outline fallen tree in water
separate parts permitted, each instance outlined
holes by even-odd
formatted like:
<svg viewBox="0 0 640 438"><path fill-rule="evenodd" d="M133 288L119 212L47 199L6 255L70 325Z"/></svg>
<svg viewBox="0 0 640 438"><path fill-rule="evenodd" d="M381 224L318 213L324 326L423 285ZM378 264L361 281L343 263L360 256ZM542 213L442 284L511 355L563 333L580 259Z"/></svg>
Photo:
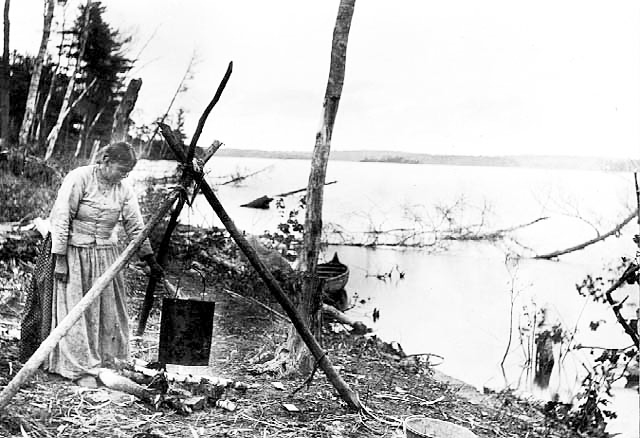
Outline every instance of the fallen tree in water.
<svg viewBox="0 0 640 438"><path fill-rule="evenodd" d="M283 198L295 194L305 192L308 188L303 188L270 196L264 195L249 202L240 206L245 207L263 209L268 209L272 201L277 198ZM325 186L334 184L338 181L331 181L324 184Z"/></svg>
<svg viewBox="0 0 640 438"><path fill-rule="evenodd" d="M550 259L584 249L589 246L602 241L612 236L618 236L623 228L628 224L636 217L638 216L638 209L637 209L628 216L624 220L609 231L592 239L571 247L561 250L559 250L544 254L535 256L536 259Z"/></svg>

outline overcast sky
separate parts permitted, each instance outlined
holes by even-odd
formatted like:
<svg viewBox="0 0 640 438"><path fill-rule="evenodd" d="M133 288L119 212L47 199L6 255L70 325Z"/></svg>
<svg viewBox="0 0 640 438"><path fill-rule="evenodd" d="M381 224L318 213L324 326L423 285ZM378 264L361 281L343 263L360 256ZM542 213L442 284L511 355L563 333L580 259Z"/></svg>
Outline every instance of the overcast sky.
<svg viewBox="0 0 640 438"><path fill-rule="evenodd" d="M370 149L452 154L494 155L545 154L626 157L640 158L640 3L636 0L483 0L394 0L357 0L348 44L346 76L332 143L333 150ZM132 35L131 57L149 40L131 75L144 81L133 118L138 124L150 123L164 112L194 52L197 60L187 91L179 96L173 108L187 110L187 134L192 133L203 109L212 97L230 61L234 61L234 72L222 98L212 113L199 143L206 147L214 138L222 141L230 148L311 151L320 121L321 108L328 75L331 41L339 0L249 0L106 0L107 21L126 35ZM19 51L37 52L42 24L43 0L12 0L11 5L11 45ZM68 0L68 14L75 17L77 0Z"/></svg>

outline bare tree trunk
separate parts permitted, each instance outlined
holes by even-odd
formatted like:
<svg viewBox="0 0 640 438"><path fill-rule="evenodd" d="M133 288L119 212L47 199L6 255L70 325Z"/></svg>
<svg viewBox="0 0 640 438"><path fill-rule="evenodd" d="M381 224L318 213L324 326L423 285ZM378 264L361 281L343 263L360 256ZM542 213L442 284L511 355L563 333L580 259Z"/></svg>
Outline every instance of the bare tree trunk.
<svg viewBox="0 0 640 438"><path fill-rule="evenodd" d="M306 317L308 326L318 334L320 313L322 301L322 285L318 280L316 272L321 239L323 196L327 165L329 157L332 134L344 81L348 37L356 0L341 0L333 35L330 69L323 107L321 128L317 134L312 159L306 199L307 203L303 251L301 255L301 270L305 271L301 296L298 297L297 310ZM287 341L288 359L291 365L308 370L312 368L311 357L306 349L297 331L291 327Z"/></svg>
<svg viewBox="0 0 640 438"><path fill-rule="evenodd" d="M58 75L61 69L61 63L63 48L65 44L66 36L66 20L63 20L61 28L62 39L58 51L58 59L56 65L56 67L52 73L50 84L48 91L40 112L38 114L38 121L34 137L35 141L41 144L47 134L47 124L46 117L53 93L55 90Z"/></svg>
<svg viewBox="0 0 640 438"><path fill-rule="evenodd" d="M82 127L78 139L75 152L74 153L74 157L78 158L83 145L86 141L88 129L89 120L89 116L86 112L83 116Z"/></svg>
<svg viewBox="0 0 640 438"><path fill-rule="evenodd" d="M142 79L132 79L129 83L126 91L114 115L113 128L112 126L111 142L126 141L129 124L129 118L132 111L135 106L142 83Z"/></svg>
<svg viewBox="0 0 640 438"><path fill-rule="evenodd" d="M534 259L550 259L586 248L586 247L601 241L605 240L605 239L614 235L618 235L622 229L634 218L639 214L637 209L632 213L625 219L608 232L588 241L584 242L580 244L566 249L560 250L545 254L535 256Z"/></svg>
<svg viewBox="0 0 640 438"><path fill-rule="evenodd" d="M55 0L45 0L45 9L42 38L38 54L35 61L34 70L31 77L24 116L22 122L19 135L19 145L26 145L29 141L29 135L32 129L36 107L37 98L42 70L47 47L49 40L55 4Z"/></svg>
<svg viewBox="0 0 640 438"><path fill-rule="evenodd" d="M80 47L77 61L71 70L70 74L70 78L60 110L57 121L47 137L47 147L44 159L47 160L52 156L61 128L71 108L70 107L71 96L75 86L77 71L81 63L84 52L84 50L88 37L90 14L92 0L87 0L84 17L83 18L83 29L80 38Z"/></svg>
<svg viewBox="0 0 640 438"><path fill-rule="evenodd" d="M10 139L9 124L10 98L10 85L9 62L10 23L9 18L10 0L5 0L4 9L4 39L2 63L0 78L0 145L4 144L8 144Z"/></svg>
<svg viewBox="0 0 640 438"><path fill-rule="evenodd" d="M89 162L92 164L96 164L97 154L98 153L100 144L100 140L94 140L91 151L89 155Z"/></svg>

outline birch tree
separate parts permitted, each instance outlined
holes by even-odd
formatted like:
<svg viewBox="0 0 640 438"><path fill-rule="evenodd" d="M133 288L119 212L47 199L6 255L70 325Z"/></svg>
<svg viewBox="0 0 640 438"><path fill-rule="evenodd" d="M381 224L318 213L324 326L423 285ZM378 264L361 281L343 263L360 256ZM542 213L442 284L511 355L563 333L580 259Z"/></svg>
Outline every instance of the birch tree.
<svg viewBox="0 0 640 438"><path fill-rule="evenodd" d="M50 35L55 5L55 0L44 0L44 16L42 37L38 54L35 60L34 70L31 77L26 104L23 118L19 134L19 142L22 146L28 144L35 117L37 100L41 75Z"/></svg>
<svg viewBox="0 0 640 438"><path fill-rule="evenodd" d="M58 49L57 60L55 63L55 67L52 73L48 91L42 107L38 113L34 138L37 143L42 143L47 132L47 116L49 107L53 96L56 89L57 83L63 69L62 65L63 51L65 47L67 34L66 29L66 12L62 18L62 22L60 30L61 38Z"/></svg>
<svg viewBox="0 0 640 438"><path fill-rule="evenodd" d="M10 25L9 18L10 0L5 0L4 7L4 24L3 53L0 77L0 145L9 143L10 136L9 129L10 94L9 55Z"/></svg>
<svg viewBox="0 0 640 438"><path fill-rule="evenodd" d="M44 159L47 160L53 155L54 150L60 131L65 120L72 108L71 97L75 87L77 73L82 60L83 54L85 48L89 27L90 12L92 0L87 0L84 12L83 23L83 27L79 37L79 51L77 61L71 69L70 73L70 77L56 123L47 136L47 146Z"/></svg>

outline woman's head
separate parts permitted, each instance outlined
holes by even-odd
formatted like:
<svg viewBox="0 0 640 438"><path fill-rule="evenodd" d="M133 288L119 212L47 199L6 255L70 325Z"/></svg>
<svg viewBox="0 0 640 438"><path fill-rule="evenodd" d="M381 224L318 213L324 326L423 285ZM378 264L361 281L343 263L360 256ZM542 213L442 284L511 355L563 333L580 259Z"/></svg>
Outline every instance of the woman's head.
<svg viewBox="0 0 640 438"><path fill-rule="evenodd" d="M133 168L137 161L133 148L127 142L117 142L109 145L102 149L97 160L101 167L103 175L106 179L112 182L117 182L123 179Z"/></svg>

